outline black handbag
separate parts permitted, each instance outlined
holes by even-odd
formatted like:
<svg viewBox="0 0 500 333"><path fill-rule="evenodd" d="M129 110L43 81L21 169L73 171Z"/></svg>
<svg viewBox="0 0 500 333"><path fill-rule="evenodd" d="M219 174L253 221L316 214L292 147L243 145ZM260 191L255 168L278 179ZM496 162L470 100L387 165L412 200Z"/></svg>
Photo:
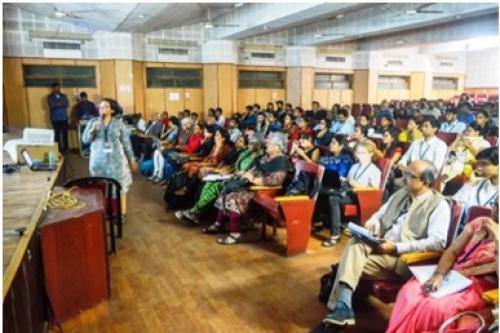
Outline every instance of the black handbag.
<svg viewBox="0 0 500 333"><path fill-rule="evenodd" d="M236 177L231 179L224 183L224 185L221 191L222 194L227 194L229 193L241 191L247 188L250 184L250 183L247 179L243 178Z"/></svg>

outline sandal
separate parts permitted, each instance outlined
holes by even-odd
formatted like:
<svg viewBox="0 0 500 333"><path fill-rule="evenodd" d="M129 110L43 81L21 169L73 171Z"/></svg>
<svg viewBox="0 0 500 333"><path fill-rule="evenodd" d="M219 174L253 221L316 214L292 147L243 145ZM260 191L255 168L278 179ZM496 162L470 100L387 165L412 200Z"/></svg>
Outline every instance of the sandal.
<svg viewBox="0 0 500 333"><path fill-rule="evenodd" d="M222 228L221 226L214 223L214 224L211 225L202 229L202 232L206 234L215 234L220 232Z"/></svg>
<svg viewBox="0 0 500 333"><path fill-rule="evenodd" d="M234 237L230 235L226 236L228 237L223 238L219 238L217 241L218 244L223 245L233 245L238 243L241 236L237 238Z"/></svg>

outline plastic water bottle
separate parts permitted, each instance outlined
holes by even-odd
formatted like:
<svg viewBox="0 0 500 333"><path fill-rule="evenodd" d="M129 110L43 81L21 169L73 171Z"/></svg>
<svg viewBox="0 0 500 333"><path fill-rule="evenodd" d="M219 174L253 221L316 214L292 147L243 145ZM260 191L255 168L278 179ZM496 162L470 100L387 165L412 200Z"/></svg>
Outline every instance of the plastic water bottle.
<svg viewBox="0 0 500 333"><path fill-rule="evenodd" d="M50 151L48 155L48 160L50 168L51 167L55 167L57 162L57 158L55 153L52 151Z"/></svg>

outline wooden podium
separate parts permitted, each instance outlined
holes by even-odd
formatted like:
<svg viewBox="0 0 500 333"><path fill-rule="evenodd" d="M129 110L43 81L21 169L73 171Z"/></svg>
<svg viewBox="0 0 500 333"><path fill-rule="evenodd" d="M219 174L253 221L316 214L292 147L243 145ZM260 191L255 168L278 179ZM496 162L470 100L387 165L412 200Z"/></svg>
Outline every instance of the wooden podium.
<svg viewBox="0 0 500 333"><path fill-rule="evenodd" d="M75 316L81 311L91 307L103 300L110 298L110 289L108 259L106 245L106 235L104 199L101 190L91 189L76 189L71 192L77 199L85 204L83 208L69 209L49 209L40 226L40 234L44 272L47 292L54 309L56 318L61 322Z"/></svg>

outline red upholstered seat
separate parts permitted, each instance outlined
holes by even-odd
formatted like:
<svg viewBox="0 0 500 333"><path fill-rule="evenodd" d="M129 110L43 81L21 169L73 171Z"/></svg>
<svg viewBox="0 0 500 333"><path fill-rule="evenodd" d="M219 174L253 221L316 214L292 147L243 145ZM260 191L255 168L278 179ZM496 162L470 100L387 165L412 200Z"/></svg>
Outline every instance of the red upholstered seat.
<svg viewBox="0 0 500 333"><path fill-rule="evenodd" d="M378 161L378 166L382 173L381 177L382 177L379 190L362 191L356 192L358 204L351 204L343 205L342 209L345 217L358 217L360 224L363 225L370 217L374 213L379 209L382 203L383 192L387 183L391 167L391 160L383 158Z"/></svg>
<svg viewBox="0 0 500 333"><path fill-rule="evenodd" d="M287 233L286 251L287 255L292 255L302 253L306 250L311 231L312 219L315 205L318 193L317 192L310 196L306 195L294 196L271 196L263 192L259 191L253 199L254 204L256 204L258 208L263 210L272 219L274 231L277 225L286 225ZM308 163L304 161L296 161L295 167L297 176L302 170L315 175L314 184L321 184L324 171L324 167L314 163ZM263 235L267 224L263 223Z"/></svg>
<svg viewBox="0 0 500 333"><path fill-rule="evenodd" d="M454 142L457 136L457 134L455 133L437 132L437 137L443 141L449 146Z"/></svg>

